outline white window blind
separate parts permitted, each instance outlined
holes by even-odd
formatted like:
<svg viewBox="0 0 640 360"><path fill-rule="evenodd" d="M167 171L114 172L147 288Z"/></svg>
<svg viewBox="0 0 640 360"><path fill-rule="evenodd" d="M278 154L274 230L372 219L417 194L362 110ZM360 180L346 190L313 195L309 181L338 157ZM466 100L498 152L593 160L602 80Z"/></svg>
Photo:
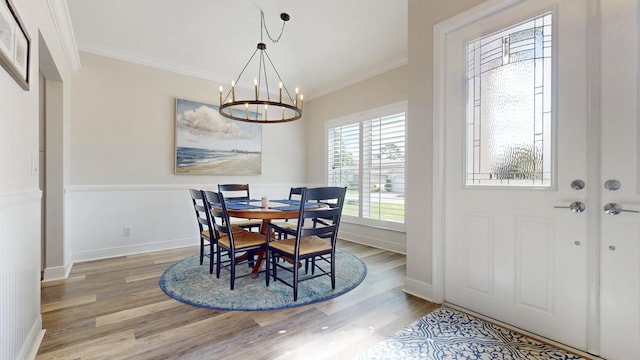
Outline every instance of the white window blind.
<svg viewBox="0 0 640 360"><path fill-rule="evenodd" d="M329 173L328 176L328 184L332 186L348 186L348 193L343 212L344 215L358 216L359 208L357 201L354 201L353 194L359 191L359 182L360 124L356 123L329 129L328 136L328 147L329 151L328 164Z"/></svg>
<svg viewBox="0 0 640 360"><path fill-rule="evenodd" d="M328 184L334 186L347 186L348 188L343 215L380 222L404 223L405 173L405 152L406 148L405 131L405 112L385 116L372 118L342 125L328 127Z"/></svg>

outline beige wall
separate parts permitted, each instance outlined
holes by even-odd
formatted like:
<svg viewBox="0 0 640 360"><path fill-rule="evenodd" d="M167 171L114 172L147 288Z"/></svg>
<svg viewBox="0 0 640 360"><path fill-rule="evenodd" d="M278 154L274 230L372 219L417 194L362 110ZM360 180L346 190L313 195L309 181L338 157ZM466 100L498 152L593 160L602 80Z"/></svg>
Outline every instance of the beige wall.
<svg viewBox="0 0 640 360"><path fill-rule="evenodd" d="M409 29L408 47L409 45L408 65L394 70L309 102L305 116L307 124L307 161L311 164L324 164L324 122L333 119L403 100L408 100L407 147L407 192L411 195L406 198L406 235L378 230L371 237L383 237L392 238L393 243L403 242L407 256L407 272L405 284L405 291L427 298L431 298L432 270L432 245L431 228L432 206L432 172L433 72L433 26L484 1L480 0L444 2L409 0L408 23ZM325 166L308 166L307 171L307 182L312 183L325 183Z"/></svg>
<svg viewBox="0 0 640 360"><path fill-rule="evenodd" d="M432 146L433 126L433 28L436 24L485 1L482 0L454 1L441 2L437 1L409 0L408 22L409 26L409 59L408 82L409 101L408 120L407 190L411 195L407 197L406 209L407 243L407 270L405 286L406 291L425 297L430 298L432 279L432 238L431 234L432 208L432 200L433 150Z"/></svg>
<svg viewBox="0 0 640 360"><path fill-rule="evenodd" d="M307 167L307 182L312 183L326 183L325 164L326 160L325 147L325 122L331 120L391 104L407 100L408 76L408 67L405 65L351 86L310 101L305 106L305 114L304 118L307 125L307 136L306 156L307 162L314 165Z"/></svg>
<svg viewBox="0 0 640 360"><path fill-rule="evenodd" d="M11 192L28 191L38 188L38 176L31 173L31 156L38 158L38 49L38 34L37 13L35 7L35 0L30 0L14 4L24 22L31 39L31 51L30 91L24 91L2 66L0 70L0 144L2 151L0 151L0 167L2 171L0 178L0 194Z"/></svg>
<svg viewBox="0 0 640 360"><path fill-rule="evenodd" d="M311 185L321 185L326 184L326 135L325 122L346 116L353 115L376 108L405 101L407 100L407 75L408 67L405 65L343 89L310 101L305 106L305 122L307 126L306 135L307 143L305 148L308 165L306 169L307 183ZM406 253L406 237L404 232L368 227L350 223L345 219L341 222L340 237L349 240L401 253Z"/></svg>
<svg viewBox="0 0 640 360"><path fill-rule="evenodd" d="M66 239L73 262L193 245L198 243L198 233L187 188L216 189L219 183L241 182L251 184L251 197L268 196L272 198L280 198L288 196L290 186L300 186L305 180L304 135L304 122L262 125L262 170L260 175L240 176L205 175L174 175L175 159L175 103L177 98L215 104L219 101L219 83L88 53L81 53L82 67L72 74L72 120L70 128L70 179L66 191L68 224L65 225ZM236 96L253 95L252 88L247 92L236 88ZM130 229L130 235L124 235L124 228Z"/></svg>
<svg viewBox="0 0 640 360"><path fill-rule="evenodd" d="M179 184L216 184L220 182L277 183L296 184L304 181L304 152L291 150L304 148L304 124L300 122L266 125L262 127L262 175L252 176L174 175L175 98L179 98L214 104L218 103L218 83L87 53L81 53L82 68L73 73L71 142L71 185L156 185Z"/></svg>

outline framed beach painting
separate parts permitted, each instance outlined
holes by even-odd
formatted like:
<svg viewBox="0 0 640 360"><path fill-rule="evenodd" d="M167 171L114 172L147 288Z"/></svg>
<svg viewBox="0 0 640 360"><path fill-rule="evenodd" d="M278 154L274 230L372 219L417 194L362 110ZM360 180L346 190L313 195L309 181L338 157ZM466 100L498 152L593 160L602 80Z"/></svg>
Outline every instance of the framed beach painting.
<svg viewBox="0 0 640 360"><path fill-rule="evenodd" d="M176 102L175 161L175 174L233 175L259 175L261 171L262 128L260 124L255 124L231 120L219 115L218 106L177 98ZM245 116L245 109L239 110L239 116ZM261 118L261 113L256 115Z"/></svg>

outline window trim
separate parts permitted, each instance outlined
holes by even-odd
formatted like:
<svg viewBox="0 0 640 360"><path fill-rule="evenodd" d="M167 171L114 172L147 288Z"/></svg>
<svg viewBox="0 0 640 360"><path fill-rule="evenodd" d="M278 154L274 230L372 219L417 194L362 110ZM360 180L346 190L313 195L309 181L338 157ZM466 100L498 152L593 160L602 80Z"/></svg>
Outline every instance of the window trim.
<svg viewBox="0 0 640 360"><path fill-rule="evenodd" d="M401 113L405 113L405 183L406 181L407 157L406 145L408 141L406 124L408 124L408 100L401 101L360 112L325 121L324 128L324 156L324 183L328 185L328 159L327 155L329 150L328 143L328 129L356 123L360 124L360 131L362 131L362 123L365 121ZM403 223L366 218L357 217L343 214L342 221L350 223L375 228L402 232L406 232L406 186L405 188L405 217ZM363 169L359 165L359 178L362 179L362 173ZM360 145L362 153L362 140ZM360 197L362 194L362 189L360 189Z"/></svg>

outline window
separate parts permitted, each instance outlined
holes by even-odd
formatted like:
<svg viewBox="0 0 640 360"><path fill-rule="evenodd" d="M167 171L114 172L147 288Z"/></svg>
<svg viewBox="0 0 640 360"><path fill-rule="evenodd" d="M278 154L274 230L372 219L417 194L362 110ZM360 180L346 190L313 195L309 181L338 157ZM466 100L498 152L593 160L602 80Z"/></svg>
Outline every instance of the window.
<svg viewBox="0 0 640 360"><path fill-rule="evenodd" d="M546 14L537 18L467 43L467 127L466 184L474 186L524 186L551 187L552 169L551 82L551 14Z"/></svg>
<svg viewBox="0 0 640 360"><path fill-rule="evenodd" d="M337 121L329 122L327 128L328 162L328 185L333 186L348 186L343 215L360 219L365 224L396 228L398 224L404 224L405 202L405 130L406 126L404 106L396 106L384 112L384 116L373 116L361 114Z"/></svg>

